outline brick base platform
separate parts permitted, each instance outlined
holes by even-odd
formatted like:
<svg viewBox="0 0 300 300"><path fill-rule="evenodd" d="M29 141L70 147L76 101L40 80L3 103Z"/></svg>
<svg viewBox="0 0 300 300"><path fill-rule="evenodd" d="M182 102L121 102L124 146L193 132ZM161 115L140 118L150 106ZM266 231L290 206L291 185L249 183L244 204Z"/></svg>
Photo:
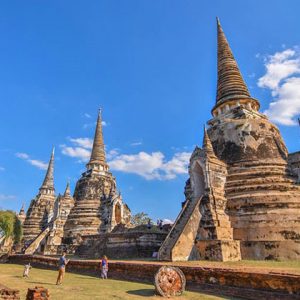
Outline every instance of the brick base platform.
<svg viewBox="0 0 300 300"><path fill-rule="evenodd" d="M300 275L293 274L251 270L233 269L228 268L179 266L186 278L188 290L203 291L214 294L219 294L229 296L235 296L246 299L266 299L270 300L281 299L300 299ZM118 262L110 261L109 277L115 279L149 283L153 283L155 274L160 267L164 265L162 262ZM13 255L9 257L9 263L24 264L29 262L35 267L51 269L57 269L58 258L32 255ZM67 272L70 272L100 276L99 261L91 260L71 260L67 266Z"/></svg>
<svg viewBox="0 0 300 300"><path fill-rule="evenodd" d="M29 288L27 293L26 300L48 300L50 299L50 295L48 289L41 287L36 287L34 288Z"/></svg>
<svg viewBox="0 0 300 300"><path fill-rule="evenodd" d="M20 294L19 290L15 289L11 289L5 286L0 284L0 299L11 300L19 300L20 298Z"/></svg>

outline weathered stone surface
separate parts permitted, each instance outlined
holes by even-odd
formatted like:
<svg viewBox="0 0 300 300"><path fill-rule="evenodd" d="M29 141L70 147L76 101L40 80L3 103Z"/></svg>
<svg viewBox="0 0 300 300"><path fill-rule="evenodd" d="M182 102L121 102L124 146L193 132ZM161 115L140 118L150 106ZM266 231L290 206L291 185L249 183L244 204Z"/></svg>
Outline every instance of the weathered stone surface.
<svg viewBox="0 0 300 300"><path fill-rule="evenodd" d="M49 223L53 216L53 211L55 200L55 192L53 180L54 160L54 152L53 150L51 156L45 178L37 196L31 201L23 226L23 243L26 248L46 229Z"/></svg>
<svg viewBox="0 0 300 300"><path fill-rule="evenodd" d="M155 275L155 286L156 292L160 295L164 297L180 296L185 290L186 281L185 277L183 273L179 268L170 266L162 266Z"/></svg>
<svg viewBox="0 0 300 300"><path fill-rule="evenodd" d="M142 258L151 258L154 252L158 252L161 245L167 235L167 232L160 232L148 230L147 228L141 228L140 230L136 229L128 229L121 232L115 231L108 233L104 233L97 235L82 236L82 243L76 250L75 254L80 257L95 258L100 258L104 255L109 255L109 259Z"/></svg>
<svg viewBox="0 0 300 300"><path fill-rule="evenodd" d="M95 134L92 152L90 160L87 166L87 171L82 174L81 178L77 182L74 194L74 198L71 196L69 184L67 186L64 195L54 196L54 187L53 173L54 165L54 151L52 154L44 181L37 196L30 204L24 224L24 237L23 241L25 254L41 253L46 254L57 254L63 250L67 250L73 253L82 241L81 236L91 235L110 232L119 224L129 225L130 221L130 210L127 205L123 202L121 194L116 190L116 181L109 169L105 159L105 152L102 131L102 126L101 115L99 112Z"/></svg>
<svg viewBox="0 0 300 300"><path fill-rule="evenodd" d="M109 171L109 167L106 162L102 130L102 124L101 115L99 112L95 134L93 147L91 157L87 167L87 171L83 173L76 185L74 195L75 205L71 210L64 228L64 238L63 243L67 245L81 244L81 236L92 235L110 232L117 224L129 224L130 220L130 211L127 205L123 202L121 194L117 192L115 178Z"/></svg>
<svg viewBox="0 0 300 300"><path fill-rule="evenodd" d="M36 286L35 288L28 288L27 294L26 296L26 300L48 300L50 299L50 295L48 289L41 287Z"/></svg>
<svg viewBox="0 0 300 300"><path fill-rule="evenodd" d="M213 118L208 123L210 127L205 133L202 149L196 147L191 157L189 168L190 178L187 182L185 190L186 198L185 204L171 231L159 252L159 259L175 260L193 259L198 256L185 256L179 254L187 249L196 248L199 257L207 259L222 260L255 259L300 259L300 187L297 183L299 177L300 155L296 153L288 157L288 151L277 127L268 120L266 116L259 112L259 102L251 97L238 68L219 22L218 23L218 84L216 104L212 110ZM184 227L181 220L183 215L185 219L195 220L195 215L199 215L193 225L193 234ZM192 209L188 210L188 202L195 203L199 201ZM198 229L195 237L195 228L198 222ZM177 243L181 238L185 243Z"/></svg>
<svg viewBox="0 0 300 300"><path fill-rule="evenodd" d="M25 212L24 205L22 205L22 206L19 213L18 212L17 216L20 221L22 225L23 224L26 218L26 214Z"/></svg>
<svg viewBox="0 0 300 300"><path fill-rule="evenodd" d="M292 153L291 152L288 156L288 161L289 167L291 171L294 175L298 177L298 183L300 183L300 151Z"/></svg>

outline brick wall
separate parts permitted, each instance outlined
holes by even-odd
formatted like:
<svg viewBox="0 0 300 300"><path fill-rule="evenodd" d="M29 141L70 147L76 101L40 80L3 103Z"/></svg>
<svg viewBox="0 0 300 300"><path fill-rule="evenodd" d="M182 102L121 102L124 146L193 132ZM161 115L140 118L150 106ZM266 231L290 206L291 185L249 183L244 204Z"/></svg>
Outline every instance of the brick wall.
<svg viewBox="0 0 300 300"><path fill-rule="evenodd" d="M192 267L182 266L180 268L186 276L188 290L199 290L211 293L219 293L224 295L241 297L247 299L300 299L300 275L292 274L269 272L247 271L232 269ZM109 277L115 279L149 283L153 283L154 279L154 275L160 267L165 264L158 262L115 262L111 261L109 264ZM8 259L12 263L17 263L22 264L29 262L36 267L57 269L57 258L26 255L13 255ZM99 262L90 260L71 260L67 267L67 272L72 272L100 276Z"/></svg>

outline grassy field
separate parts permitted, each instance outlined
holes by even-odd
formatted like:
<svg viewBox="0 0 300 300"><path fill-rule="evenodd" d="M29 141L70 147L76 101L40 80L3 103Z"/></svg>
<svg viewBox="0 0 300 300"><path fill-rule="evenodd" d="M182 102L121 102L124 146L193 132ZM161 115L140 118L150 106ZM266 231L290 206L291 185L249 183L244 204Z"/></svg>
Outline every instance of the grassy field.
<svg viewBox="0 0 300 300"><path fill-rule="evenodd" d="M282 261L277 261L269 260L265 261L251 260L241 260L243 261L231 262L224 262L202 261L176 262L172 262L173 265L199 266L204 267L212 267L231 268L243 270L244 269L252 269L266 271L283 272L300 274L300 260Z"/></svg>
<svg viewBox="0 0 300 300"><path fill-rule="evenodd" d="M69 300L78 299L82 300L95 299L99 299L103 300L110 299L118 299L122 300L137 299L143 299L147 300L156 299L156 300L161 298L154 294L154 286L150 285L124 281L110 280L104 280L94 277L70 273L66 273L65 280L61 286L56 286L55 284L57 275L56 271L33 268L30 273L30 279L22 279L23 266L10 264L0 264L0 283L7 286L7 287L19 289L21 293L21 299L25 299L26 292L28 287L42 286L49 289L51 298L53 300ZM205 300L232 299L230 298L213 296L197 293L189 292L185 292L183 296L175 298L182 300Z"/></svg>

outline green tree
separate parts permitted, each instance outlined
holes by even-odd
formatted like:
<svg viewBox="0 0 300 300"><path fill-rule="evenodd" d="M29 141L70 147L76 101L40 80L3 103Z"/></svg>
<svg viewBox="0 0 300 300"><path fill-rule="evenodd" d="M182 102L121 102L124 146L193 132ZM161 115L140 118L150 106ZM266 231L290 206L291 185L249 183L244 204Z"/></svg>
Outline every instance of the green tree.
<svg viewBox="0 0 300 300"><path fill-rule="evenodd" d="M150 217L148 216L149 215L143 212L141 212L131 216L131 222L134 226L138 226L148 224L149 220L152 221Z"/></svg>
<svg viewBox="0 0 300 300"><path fill-rule="evenodd" d="M12 211L6 210L8 211L0 211L0 236L5 236L5 238L7 238L12 237L15 243L16 242L17 243L21 241L22 235L22 226L20 221L17 217L16 214Z"/></svg>

